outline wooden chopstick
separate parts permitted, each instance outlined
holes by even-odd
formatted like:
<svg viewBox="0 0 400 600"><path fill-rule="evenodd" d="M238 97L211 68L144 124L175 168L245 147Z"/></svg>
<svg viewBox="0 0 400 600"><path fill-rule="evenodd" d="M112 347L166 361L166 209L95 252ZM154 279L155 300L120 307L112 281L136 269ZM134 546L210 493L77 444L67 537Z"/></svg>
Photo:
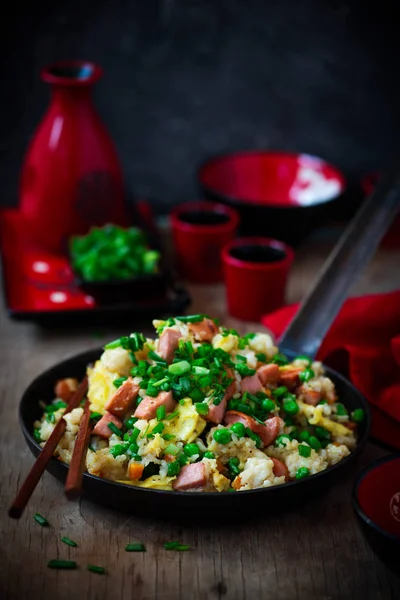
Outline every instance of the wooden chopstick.
<svg viewBox="0 0 400 600"><path fill-rule="evenodd" d="M27 476L15 498L8 512L9 516L16 519L20 518L48 463L52 457L57 446L66 429L66 421L62 417L57 424L30 471ZM87 377L85 376L74 395L70 400L66 409L64 415L70 412L78 406L87 393L88 385Z"/></svg>
<svg viewBox="0 0 400 600"><path fill-rule="evenodd" d="M84 408L84 411L76 439L65 486L65 493L68 499L71 500L78 498L81 492L81 486L84 467L92 426L90 419L90 402L87 397Z"/></svg>

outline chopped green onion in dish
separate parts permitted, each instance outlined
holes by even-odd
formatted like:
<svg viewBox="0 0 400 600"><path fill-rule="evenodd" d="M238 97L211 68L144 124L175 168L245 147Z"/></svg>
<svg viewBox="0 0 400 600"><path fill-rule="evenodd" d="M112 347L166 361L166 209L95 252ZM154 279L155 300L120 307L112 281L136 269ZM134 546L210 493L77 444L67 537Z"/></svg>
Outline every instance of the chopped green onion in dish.
<svg viewBox="0 0 400 600"><path fill-rule="evenodd" d="M70 240L70 254L72 266L77 275L85 281L92 282L97 282L117 280L127 280L140 275L155 274L158 270L160 255L158 251L149 249L144 233L136 227L125 228L110 224L100 228L94 226L85 236L73 236Z"/></svg>

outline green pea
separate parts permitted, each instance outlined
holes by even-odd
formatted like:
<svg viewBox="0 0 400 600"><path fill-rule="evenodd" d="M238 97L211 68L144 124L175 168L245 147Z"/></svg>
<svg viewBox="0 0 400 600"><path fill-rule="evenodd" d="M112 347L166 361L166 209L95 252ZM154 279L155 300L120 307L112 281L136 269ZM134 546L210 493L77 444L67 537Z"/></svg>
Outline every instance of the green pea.
<svg viewBox="0 0 400 600"><path fill-rule="evenodd" d="M362 422L365 418L365 411L361 408L357 408L359 409L355 409L351 414L351 420L356 423L358 423Z"/></svg>
<svg viewBox="0 0 400 600"><path fill-rule="evenodd" d="M311 435L307 441L310 446L316 451L319 451L321 448L321 444L317 437Z"/></svg>
<svg viewBox="0 0 400 600"><path fill-rule="evenodd" d="M310 472L308 468L304 467L301 467L297 470L295 478L298 480L300 480L308 476L309 476Z"/></svg>
<svg viewBox="0 0 400 600"><path fill-rule="evenodd" d="M274 410L276 405L275 404L271 399L267 398L262 401L262 407L266 412L270 412Z"/></svg>
<svg viewBox="0 0 400 600"><path fill-rule="evenodd" d="M228 444L231 440L231 438L232 434L230 430L225 428L221 428L223 429L218 429L214 432L213 437L213 438L216 442L224 445Z"/></svg>
<svg viewBox="0 0 400 600"><path fill-rule="evenodd" d="M207 451L206 453L205 451L204 457L208 459L213 459L215 458L215 454L213 452Z"/></svg>
<svg viewBox="0 0 400 600"><path fill-rule="evenodd" d="M178 461L174 461L169 463L168 462L167 472L167 476L171 477L176 476L178 475L181 469L181 466L179 462Z"/></svg>
<svg viewBox="0 0 400 600"><path fill-rule="evenodd" d="M200 453L200 449L199 446L195 443L189 443L191 444L186 444L183 449L183 450L186 455L186 456L190 457L201 454Z"/></svg>
<svg viewBox="0 0 400 600"><path fill-rule="evenodd" d="M314 378L315 376L315 374L313 370L309 368L307 368L299 374L299 378L303 383L308 381Z"/></svg>
<svg viewBox="0 0 400 600"><path fill-rule="evenodd" d="M233 423L230 428L232 432L236 434L239 437L244 437L246 432L246 429L243 423L239 422L235 422L237 423Z"/></svg>

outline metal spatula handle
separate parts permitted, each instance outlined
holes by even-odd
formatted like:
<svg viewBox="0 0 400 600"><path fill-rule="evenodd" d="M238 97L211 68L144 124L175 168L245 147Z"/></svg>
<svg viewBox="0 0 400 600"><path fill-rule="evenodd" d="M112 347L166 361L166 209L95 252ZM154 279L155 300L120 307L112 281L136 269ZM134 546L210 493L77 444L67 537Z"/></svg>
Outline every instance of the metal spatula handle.
<svg viewBox="0 0 400 600"><path fill-rule="evenodd" d="M400 207L400 160L396 165L383 177L375 190L364 202L339 239L319 273L311 290L303 300L296 315L279 341L280 346L298 353L314 357L348 294L349 290L364 267L372 257L381 239L389 227ZM400 282L400 263L399 265L399 284Z"/></svg>

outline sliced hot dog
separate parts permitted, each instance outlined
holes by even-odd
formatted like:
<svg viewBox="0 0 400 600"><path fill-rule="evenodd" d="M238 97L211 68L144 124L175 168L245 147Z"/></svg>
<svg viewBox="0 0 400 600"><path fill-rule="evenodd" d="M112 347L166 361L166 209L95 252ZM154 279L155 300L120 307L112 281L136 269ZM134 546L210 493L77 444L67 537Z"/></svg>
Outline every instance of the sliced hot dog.
<svg viewBox="0 0 400 600"><path fill-rule="evenodd" d="M233 380L226 390L225 394L220 404L216 405L211 403L208 410L208 414L205 416L206 420L207 420L215 424L220 424L223 420L227 405L228 401L232 398L236 388L233 373L231 369L227 369L227 373L229 377L233 379Z"/></svg>
<svg viewBox="0 0 400 600"><path fill-rule="evenodd" d="M122 421L110 412L106 412L100 420L96 424L93 430L93 434L105 438L110 438L113 432L111 430L108 426L109 423L112 423L117 426L120 430L122 426Z"/></svg>
<svg viewBox="0 0 400 600"><path fill-rule="evenodd" d="M284 476L285 478L285 482L289 480L289 472L287 467L286 464L278 459L270 457L274 464L273 468L273 472L275 476L275 477L279 477Z"/></svg>
<svg viewBox="0 0 400 600"><path fill-rule="evenodd" d="M280 373L279 382L290 390L292 390L299 385L300 382L299 377L299 373L303 371L303 368L294 367L290 369L280 369Z"/></svg>
<svg viewBox="0 0 400 600"><path fill-rule="evenodd" d="M298 391L302 396L304 400L304 402L310 405L315 406L319 403L322 397L321 393L311 389L304 388L304 386L301 386Z"/></svg>
<svg viewBox="0 0 400 600"><path fill-rule="evenodd" d="M176 479L173 482L172 486L174 490L180 490L182 491L192 489L202 489L206 485L207 479L206 475L205 466L203 463L191 463L193 464L186 465L182 467L180 472Z"/></svg>
<svg viewBox="0 0 400 600"><path fill-rule="evenodd" d="M61 399L66 402L69 402L78 387L78 383L77 379L69 378L64 378L66 379L58 380L54 388L55 396Z"/></svg>
<svg viewBox="0 0 400 600"><path fill-rule="evenodd" d="M136 409L134 413L134 417L148 420L152 419L156 417L156 412L158 407L163 405L165 408L167 413L172 412L175 408L176 402L173 398L171 391L166 392L162 391L155 397L145 396Z"/></svg>
<svg viewBox="0 0 400 600"><path fill-rule="evenodd" d="M106 404L105 409L121 419L133 405L137 398L140 387L134 383L132 378L128 378L116 391Z"/></svg>
<svg viewBox="0 0 400 600"><path fill-rule="evenodd" d="M241 422L246 427L258 435L259 435L263 446L267 446L273 443L277 436L279 435L283 421L280 417L272 417L264 422L264 424L259 423L252 417L241 412L232 410L225 413L224 422L227 424L231 424L237 422Z"/></svg>
<svg viewBox="0 0 400 600"><path fill-rule="evenodd" d="M280 378L280 372L278 364L270 363L272 364L263 365L257 369L257 374L260 380L262 385L264 386L269 383L277 383Z"/></svg>
<svg viewBox="0 0 400 600"><path fill-rule="evenodd" d="M247 391L251 394L255 394L262 389L262 384L256 372L254 375L244 377L242 381L241 382L241 392L244 393Z"/></svg>
<svg viewBox="0 0 400 600"><path fill-rule="evenodd" d="M205 318L203 321L195 323L188 323L188 328L190 332L192 332L196 341L205 342L211 342L213 338L218 332L218 327L211 319Z"/></svg>
<svg viewBox="0 0 400 600"><path fill-rule="evenodd" d="M174 357L174 353L178 347L180 338L182 337L180 332L169 328L163 330L163 332L160 337L158 345L158 352L159 356L165 360L169 364L171 363Z"/></svg>

